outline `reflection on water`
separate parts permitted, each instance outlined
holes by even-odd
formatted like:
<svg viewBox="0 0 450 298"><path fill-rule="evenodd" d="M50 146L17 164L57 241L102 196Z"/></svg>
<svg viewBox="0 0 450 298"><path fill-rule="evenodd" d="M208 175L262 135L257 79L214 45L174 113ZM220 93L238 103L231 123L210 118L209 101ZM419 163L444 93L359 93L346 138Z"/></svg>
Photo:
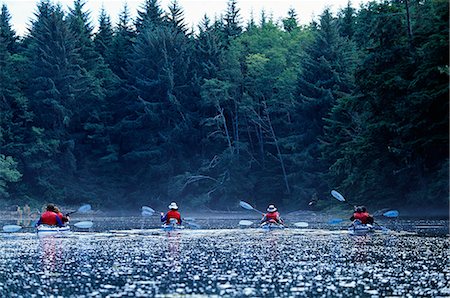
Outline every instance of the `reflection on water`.
<svg viewBox="0 0 450 298"><path fill-rule="evenodd" d="M51 274L61 272L63 268L64 261L62 253L62 239L55 237L40 237L39 240L39 246L41 266L41 271L46 274Z"/></svg>
<svg viewBox="0 0 450 298"><path fill-rule="evenodd" d="M33 233L18 233L13 237L0 237L0 296L11 297L51 296L76 297L156 297L162 297L166 295L197 295L243 297L280 296L297 297L301 296L348 297L357 296L450 296L450 269L448 263L449 238L408 232L377 233L364 236L350 236L344 231L321 229L290 229L265 232L258 229L227 229L175 231L168 233L158 229L122 229L115 231L119 224L116 220L111 228L103 227L101 232L75 232L67 237L58 238L48 237L39 238Z"/></svg>

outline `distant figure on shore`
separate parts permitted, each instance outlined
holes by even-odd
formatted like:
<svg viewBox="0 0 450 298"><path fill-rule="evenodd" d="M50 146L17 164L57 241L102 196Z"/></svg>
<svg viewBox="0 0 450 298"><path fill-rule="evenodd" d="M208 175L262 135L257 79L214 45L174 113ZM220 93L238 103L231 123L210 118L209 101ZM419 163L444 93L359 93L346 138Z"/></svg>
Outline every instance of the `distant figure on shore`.
<svg viewBox="0 0 450 298"><path fill-rule="evenodd" d="M166 214L162 213L161 214L161 222L163 222L167 224L170 224L171 223L171 219L176 220L177 224L180 225L181 225L182 222L180 213L178 211L178 207L176 203L174 202L173 202L167 207L170 209Z"/></svg>
<svg viewBox="0 0 450 298"><path fill-rule="evenodd" d="M23 208L23 213L25 217L29 218L31 214L31 209L28 204L25 204Z"/></svg>
<svg viewBox="0 0 450 298"><path fill-rule="evenodd" d="M46 210L41 216L39 220L36 225L37 226L44 224L46 225L53 226L57 226L62 227L63 223L61 219L56 212L56 210L57 210L53 204L48 204L46 208Z"/></svg>

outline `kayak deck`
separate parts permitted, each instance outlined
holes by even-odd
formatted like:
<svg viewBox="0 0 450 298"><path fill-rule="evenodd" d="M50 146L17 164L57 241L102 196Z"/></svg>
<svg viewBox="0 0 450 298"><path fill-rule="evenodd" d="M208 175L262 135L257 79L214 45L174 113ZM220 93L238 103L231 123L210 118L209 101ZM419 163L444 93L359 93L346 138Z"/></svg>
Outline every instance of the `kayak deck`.
<svg viewBox="0 0 450 298"><path fill-rule="evenodd" d="M374 226L373 226L370 224L364 224L356 222L354 222L348 229L349 234L354 235L363 235L374 232L375 230Z"/></svg>
<svg viewBox="0 0 450 298"><path fill-rule="evenodd" d="M55 236L64 235L70 232L70 226L65 226L61 227L45 225L39 225L36 229L38 235L41 236Z"/></svg>
<svg viewBox="0 0 450 298"><path fill-rule="evenodd" d="M168 232L173 231L179 231L184 229L184 226L176 224L163 224L162 227L163 230Z"/></svg>
<svg viewBox="0 0 450 298"><path fill-rule="evenodd" d="M285 227L284 225L272 222L267 222L260 225L260 228L264 230L278 230L285 229Z"/></svg>

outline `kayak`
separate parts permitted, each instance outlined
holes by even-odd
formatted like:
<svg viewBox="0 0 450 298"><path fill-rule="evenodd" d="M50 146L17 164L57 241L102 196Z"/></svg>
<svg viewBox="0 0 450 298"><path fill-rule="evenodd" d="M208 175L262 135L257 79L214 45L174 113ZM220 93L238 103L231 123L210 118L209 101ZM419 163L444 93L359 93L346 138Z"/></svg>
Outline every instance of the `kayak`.
<svg viewBox="0 0 450 298"><path fill-rule="evenodd" d="M358 221L354 221L350 227L348 228L349 234L354 235L364 235L375 231L375 229L373 225L369 224L362 224L362 223Z"/></svg>
<svg viewBox="0 0 450 298"><path fill-rule="evenodd" d="M264 230L274 230L279 229L277 230L283 229L286 227L282 224L280 224L273 222L267 222L260 225L260 228Z"/></svg>
<svg viewBox="0 0 450 298"><path fill-rule="evenodd" d="M68 226L59 227L55 226L44 225L40 225L36 228L38 236L60 236L68 234L70 231L70 227Z"/></svg>
<svg viewBox="0 0 450 298"><path fill-rule="evenodd" d="M163 230L167 232L175 231L179 231L184 229L184 226L176 224L163 224L162 227Z"/></svg>

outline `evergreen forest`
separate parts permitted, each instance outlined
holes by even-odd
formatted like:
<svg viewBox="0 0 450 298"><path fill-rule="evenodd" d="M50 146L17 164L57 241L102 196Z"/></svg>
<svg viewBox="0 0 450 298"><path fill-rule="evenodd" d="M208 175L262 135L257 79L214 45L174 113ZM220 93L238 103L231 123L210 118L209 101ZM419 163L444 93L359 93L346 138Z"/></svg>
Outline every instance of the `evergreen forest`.
<svg viewBox="0 0 450 298"><path fill-rule="evenodd" d="M395 0L373 1L354 8L351 3L336 13L327 8L307 25L301 25L296 12L302 7L291 8L281 20L275 20L262 11L257 20L242 20L238 0L229 0L221 16L213 19L205 15L194 29L185 22L183 9L175 0L167 7L161 7L158 0L144 0L134 19L125 3L115 25L103 8L95 21L84 0L75 0L69 9L49 0L41 0L37 5L26 34L19 36L14 31L7 5L2 5L0 15L0 198L4 202L39 204L50 202L69 205L89 202L107 208L133 208L144 204L163 207L175 200L180 206L218 210L237 208L237 202L242 199L263 208L271 202L289 210L307 209L312 200L320 210L336 202L330 198L330 189L336 189L352 201L372 207L448 208L449 194L449 2L442 0Z"/></svg>

